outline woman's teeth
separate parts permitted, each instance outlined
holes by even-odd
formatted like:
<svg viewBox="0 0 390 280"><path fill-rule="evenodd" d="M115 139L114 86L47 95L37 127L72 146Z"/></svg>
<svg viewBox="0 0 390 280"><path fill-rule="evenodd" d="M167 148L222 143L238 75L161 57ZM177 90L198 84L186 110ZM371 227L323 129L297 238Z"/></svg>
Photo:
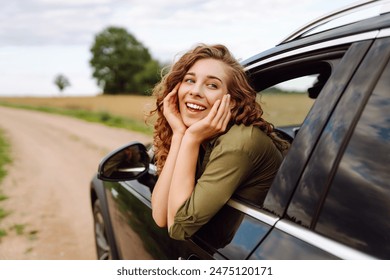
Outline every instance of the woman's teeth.
<svg viewBox="0 0 390 280"><path fill-rule="evenodd" d="M191 103L188 103L186 104L188 108L196 110L198 110L202 111L206 109L205 107L195 104Z"/></svg>

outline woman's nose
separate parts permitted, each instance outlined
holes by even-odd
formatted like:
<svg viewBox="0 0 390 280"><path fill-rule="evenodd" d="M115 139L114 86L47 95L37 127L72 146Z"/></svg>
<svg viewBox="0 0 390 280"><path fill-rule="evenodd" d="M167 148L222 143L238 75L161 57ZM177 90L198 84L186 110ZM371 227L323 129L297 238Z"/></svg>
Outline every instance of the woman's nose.
<svg viewBox="0 0 390 280"><path fill-rule="evenodd" d="M203 96L203 92L201 84L197 83L194 83L191 89L190 90L190 95L198 96L202 97Z"/></svg>

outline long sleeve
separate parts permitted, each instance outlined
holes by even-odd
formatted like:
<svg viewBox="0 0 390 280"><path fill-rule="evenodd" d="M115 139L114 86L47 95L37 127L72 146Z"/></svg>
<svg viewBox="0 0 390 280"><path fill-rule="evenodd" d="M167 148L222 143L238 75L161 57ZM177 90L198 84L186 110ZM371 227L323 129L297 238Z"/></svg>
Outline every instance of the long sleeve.
<svg viewBox="0 0 390 280"><path fill-rule="evenodd" d="M236 191L248 192L251 196L258 194L264 198L262 192L268 189L279 166L281 161L281 156L279 152L273 144L271 139L257 128L241 126L233 126L228 132L212 142L206 150L205 159L202 169L202 173L195 186L194 190L191 195L178 210L175 216L174 223L169 229L169 233L172 238L181 240L192 236L200 227L208 222L226 203ZM260 198L253 197L255 202Z"/></svg>

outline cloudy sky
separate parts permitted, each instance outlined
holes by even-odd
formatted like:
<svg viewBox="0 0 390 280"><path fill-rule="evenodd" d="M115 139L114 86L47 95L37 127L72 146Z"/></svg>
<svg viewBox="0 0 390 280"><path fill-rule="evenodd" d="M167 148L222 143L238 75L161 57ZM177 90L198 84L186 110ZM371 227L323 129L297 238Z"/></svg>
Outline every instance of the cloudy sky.
<svg viewBox="0 0 390 280"><path fill-rule="evenodd" d="M148 48L153 57L163 62L170 62L181 52L188 49L197 43L221 43L229 47L236 57L244 59L273 46L307 22L333 10L357 2L353 0L218 0L81 0L13 0L3 2L0 11L0 96L58 96L59 92L53 81L56 75L63 74L70 80L71 86L64 91L65 96L92 96L101 92L92 76L92 70L88 63L91 56L90 49L94 41L94 36L110 25L125 28Z"/></svg>

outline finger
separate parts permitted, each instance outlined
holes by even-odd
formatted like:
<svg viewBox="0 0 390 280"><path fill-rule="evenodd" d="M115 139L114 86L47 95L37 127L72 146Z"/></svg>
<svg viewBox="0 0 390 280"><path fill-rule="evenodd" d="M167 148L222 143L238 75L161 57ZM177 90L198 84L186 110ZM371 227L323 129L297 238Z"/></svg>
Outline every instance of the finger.
<svg viewBox="0 0 390 280"><path fill-rule="evenodd" d="M222 127L224 131L229 123L231 117L231 113L230 109L229 109L226 116L225 117L223 121Z"/></svg>
<svg viewBox="0 0 390 280"><path fill-rule="evenodd" d="M217 125L223 123L224 119L225 119L227 114L230 110L229 108L230 100L230 95L228 94L224 96L223 97L221 103L218 108L217 114L215 115L214 120L214 124Z"/></svg>
<svg viewBox="0 0 390 280"><path fill-rule="evenodd" d="M177 84L176 85L172 90L167 96L177 95L176 94L178 93L178 89L179 89L181 83L180 82Z"/></svg>
<svg viewBox="0 0 390 280"><path fill-rule="evenodd" d="M164 99L165 100L167 100L173 97L177 94L177 92L174 88L172 91L168 93Z"/></svg>
<svg viewBox="0 0 390 280"><path fill-rule="evenodd" d="M214 119L216 116L218 112L221 102L222 101L218 99L213 105L209 113L206 118L210 121L214 120Z"/></svg>
<svg viewBox="0 0 390 280"><path fill-rule="evenodd" d="M225 129L227 125L230 120L231 114L230 104L231 96L228 94L226 98L225 107L224 113L222 117L222 125L224 129Z"/></svg>
<svg viewBox="0 0 390 280"><path fill-rule="evenodd" d="M174 88L174 89L167 94L163 100L162 103L165 101L170 99L178 93L178 90L181 84L181 82L179 82Z"/></svg>
<svg viewBox="0 0 390 280"><path fill-rule="evenodd" d="M231 98L230 94L227 94L226 96L225 105L223 118L226 118L227 114L231 111L230 108Z"/></svg>
<svg viewBox="0 0 390 280"><path fill-rule="evenodd" d="M181 82L177 83L177 84L174 88L173 90L177 92L181 84Z"/></svg>
<svg viewBox="0 0 390 280"><path fill-rule="evenodd" d="M231 96L228 94L226 97L224 106L225 105L222 117L221 118L219 121L218 126L219 126L221 131L225 131L227 126L229 122L231 117L230 102Z"/></svg>

